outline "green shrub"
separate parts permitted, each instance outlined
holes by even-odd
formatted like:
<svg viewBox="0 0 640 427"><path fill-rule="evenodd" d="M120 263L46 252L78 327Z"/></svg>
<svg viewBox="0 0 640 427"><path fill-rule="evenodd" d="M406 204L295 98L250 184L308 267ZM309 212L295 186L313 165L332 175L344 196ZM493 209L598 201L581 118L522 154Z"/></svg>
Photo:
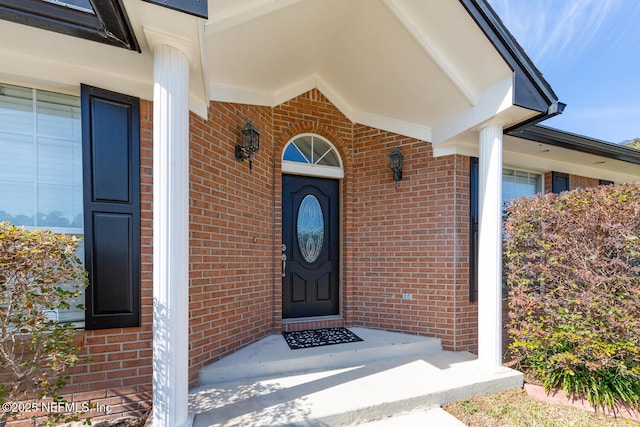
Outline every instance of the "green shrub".
<svg viewBox="0 0 640 427"><path fill-rule="evenodd" d="M78 350L73 343L75 332L71 324L58 322L47 317L46 310L69 309L71 299L78 296L86 284L86 274L76 255L78 241L76 237L55 234L47 231L27 231L4 222L0 226L0 372L11 374L11 383L0 383L0 403L13 403L25 398L49 398L55 401L63 401L59 392L68 379L66 371L78 361ZM12 413L3 411L0 415L0 425ZM52 419L59 418L57 414L51 414Z"/></svg>
<svg viewBox="0 0 640 427"><path fill-rule="evenodd" d="M505 272L509 289L510 353L517 366L530 376L541 382L547 390L561 388L574 396L585 396L594 407L614 408L619 405L638 406L640 398L640 183L578 190L557 195L547 194L516 201L509 205L505 225Z"/></svg>

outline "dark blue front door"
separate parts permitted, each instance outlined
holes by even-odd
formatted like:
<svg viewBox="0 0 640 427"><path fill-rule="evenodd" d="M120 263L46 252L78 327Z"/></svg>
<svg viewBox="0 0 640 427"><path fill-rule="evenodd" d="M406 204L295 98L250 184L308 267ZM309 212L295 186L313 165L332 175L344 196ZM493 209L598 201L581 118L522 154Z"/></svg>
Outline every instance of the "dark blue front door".
<svg viewBox="0 0 640 427"><path fill-rule="evenodd" d="M283 318L296 318L339 314L339 180L289 175L283 175L283 227L282 231L283 241Z"/></svg>

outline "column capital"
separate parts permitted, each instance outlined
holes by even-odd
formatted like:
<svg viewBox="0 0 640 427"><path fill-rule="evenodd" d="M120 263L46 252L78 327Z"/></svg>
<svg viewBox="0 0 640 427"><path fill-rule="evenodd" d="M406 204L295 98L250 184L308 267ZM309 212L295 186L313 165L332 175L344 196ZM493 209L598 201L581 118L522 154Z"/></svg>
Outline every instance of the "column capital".
<svg viewBox="0 0 640 427"><path fill-rule="evenodd" d="M477 127L478 131L487 128L491 126L498 126L502 128L505 128L508 124L512 123L512 120L508 117L500 116L496 116L487 121L482 123L482 124Z"/></svg>
<svg viewBox="0 0 640 427"><path fill-rule="evenodd" d="M165 45L173 48L183 53L191 64L193 57L193 45L192 41L184 37L174 34L165 32L152 27L145 26L143 29L146 39L153 52L159 46Z"/></svg>

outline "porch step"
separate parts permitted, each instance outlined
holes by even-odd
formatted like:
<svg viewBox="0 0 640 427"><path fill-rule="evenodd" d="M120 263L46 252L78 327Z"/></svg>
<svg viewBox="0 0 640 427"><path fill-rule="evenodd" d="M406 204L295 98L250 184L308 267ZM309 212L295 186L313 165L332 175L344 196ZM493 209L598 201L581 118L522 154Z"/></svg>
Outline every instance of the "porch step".
<svg viewBox="0 0 640 427"><path fill-rule="evenodd" d="M303 356L294 356L295 367L286 370L295 372L250 379L244 370L248 364L236 364L236 374L233 379L202 385L190 393L190 411L195 413L194 427L215 426L300 426L411 425L402 422L409 420L420 420L419 425L441 425L442 411L430 411L448 402L480 394L490 393L521 386L523 379L521 373L505 368L495 372L488 372L478 366L475 356L467 352L452 352L430 349L424 354L392 354L395 346L409 345L415 337L398 334L388 336L396 343L370 352L338 349L352 344L336 345L332 351L319 358L311 351L323 348L289 351L291 355L304 351ZM260 362L274 359L269 354L280 346L273 336L247 347L245 354ZM369 333L382 339L389 333L353 328L354 332L366 340ZM322 364L323 368L296 359L306 357ZM232 363L225 361L226 370L231 370ZM341 367L331 364L334 360L340 363ZM351 358L343 356L343 352L349 353Z"/></svg>
<svg viewBox="0 0 640 427"><path fill-rule="evenodd" d="M441 339L355 327L349 329L364 340L360 342L294 350L290 349L281 334L271 335L232 354L202 369L199 374L199 385L215 384L240 379L266 377L302 372L306 373L323 369L348 367L376 360L407 356L424 356L442 351Z"/></svg>

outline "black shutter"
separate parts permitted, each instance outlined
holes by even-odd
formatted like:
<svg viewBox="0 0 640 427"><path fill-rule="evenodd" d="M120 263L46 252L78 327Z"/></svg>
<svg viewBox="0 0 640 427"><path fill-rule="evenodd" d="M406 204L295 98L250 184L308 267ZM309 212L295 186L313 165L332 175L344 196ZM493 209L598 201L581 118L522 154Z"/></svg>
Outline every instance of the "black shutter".
<svg viewBox="0 0 640 427"><path fill-rule="evenodd" d="M569 175L565 173L556 172L552 172L552 192L557 194L566 191L570 191L570 184Z"/></svg>
<svg viewBox="0 0 640 427"><path fill-rule="evenodd" d="M614 181L607 180L601 179L599 181L599 185L602 186L612 185L615 184Z"/></svg>
<svg viewBox="0 0 640 427"><path fill-rule="evenodd" d="M478 158L471 158L470 165L470 262L469 266L470 270L469 275L470 279L469 286L469 296L470 302L476 302L478 297L478 241L479 219L479 163Z"/></svg>
<svg viewBox="0 0 640 427"><path fill-rule="evenodd" d="M140 114L139 99L92 87L81 85L84 193L85 252L85 264L89 274L89 286L86 291L86 306L85 329L95 329L140 326L140 165L139 130Z"/></svg>

